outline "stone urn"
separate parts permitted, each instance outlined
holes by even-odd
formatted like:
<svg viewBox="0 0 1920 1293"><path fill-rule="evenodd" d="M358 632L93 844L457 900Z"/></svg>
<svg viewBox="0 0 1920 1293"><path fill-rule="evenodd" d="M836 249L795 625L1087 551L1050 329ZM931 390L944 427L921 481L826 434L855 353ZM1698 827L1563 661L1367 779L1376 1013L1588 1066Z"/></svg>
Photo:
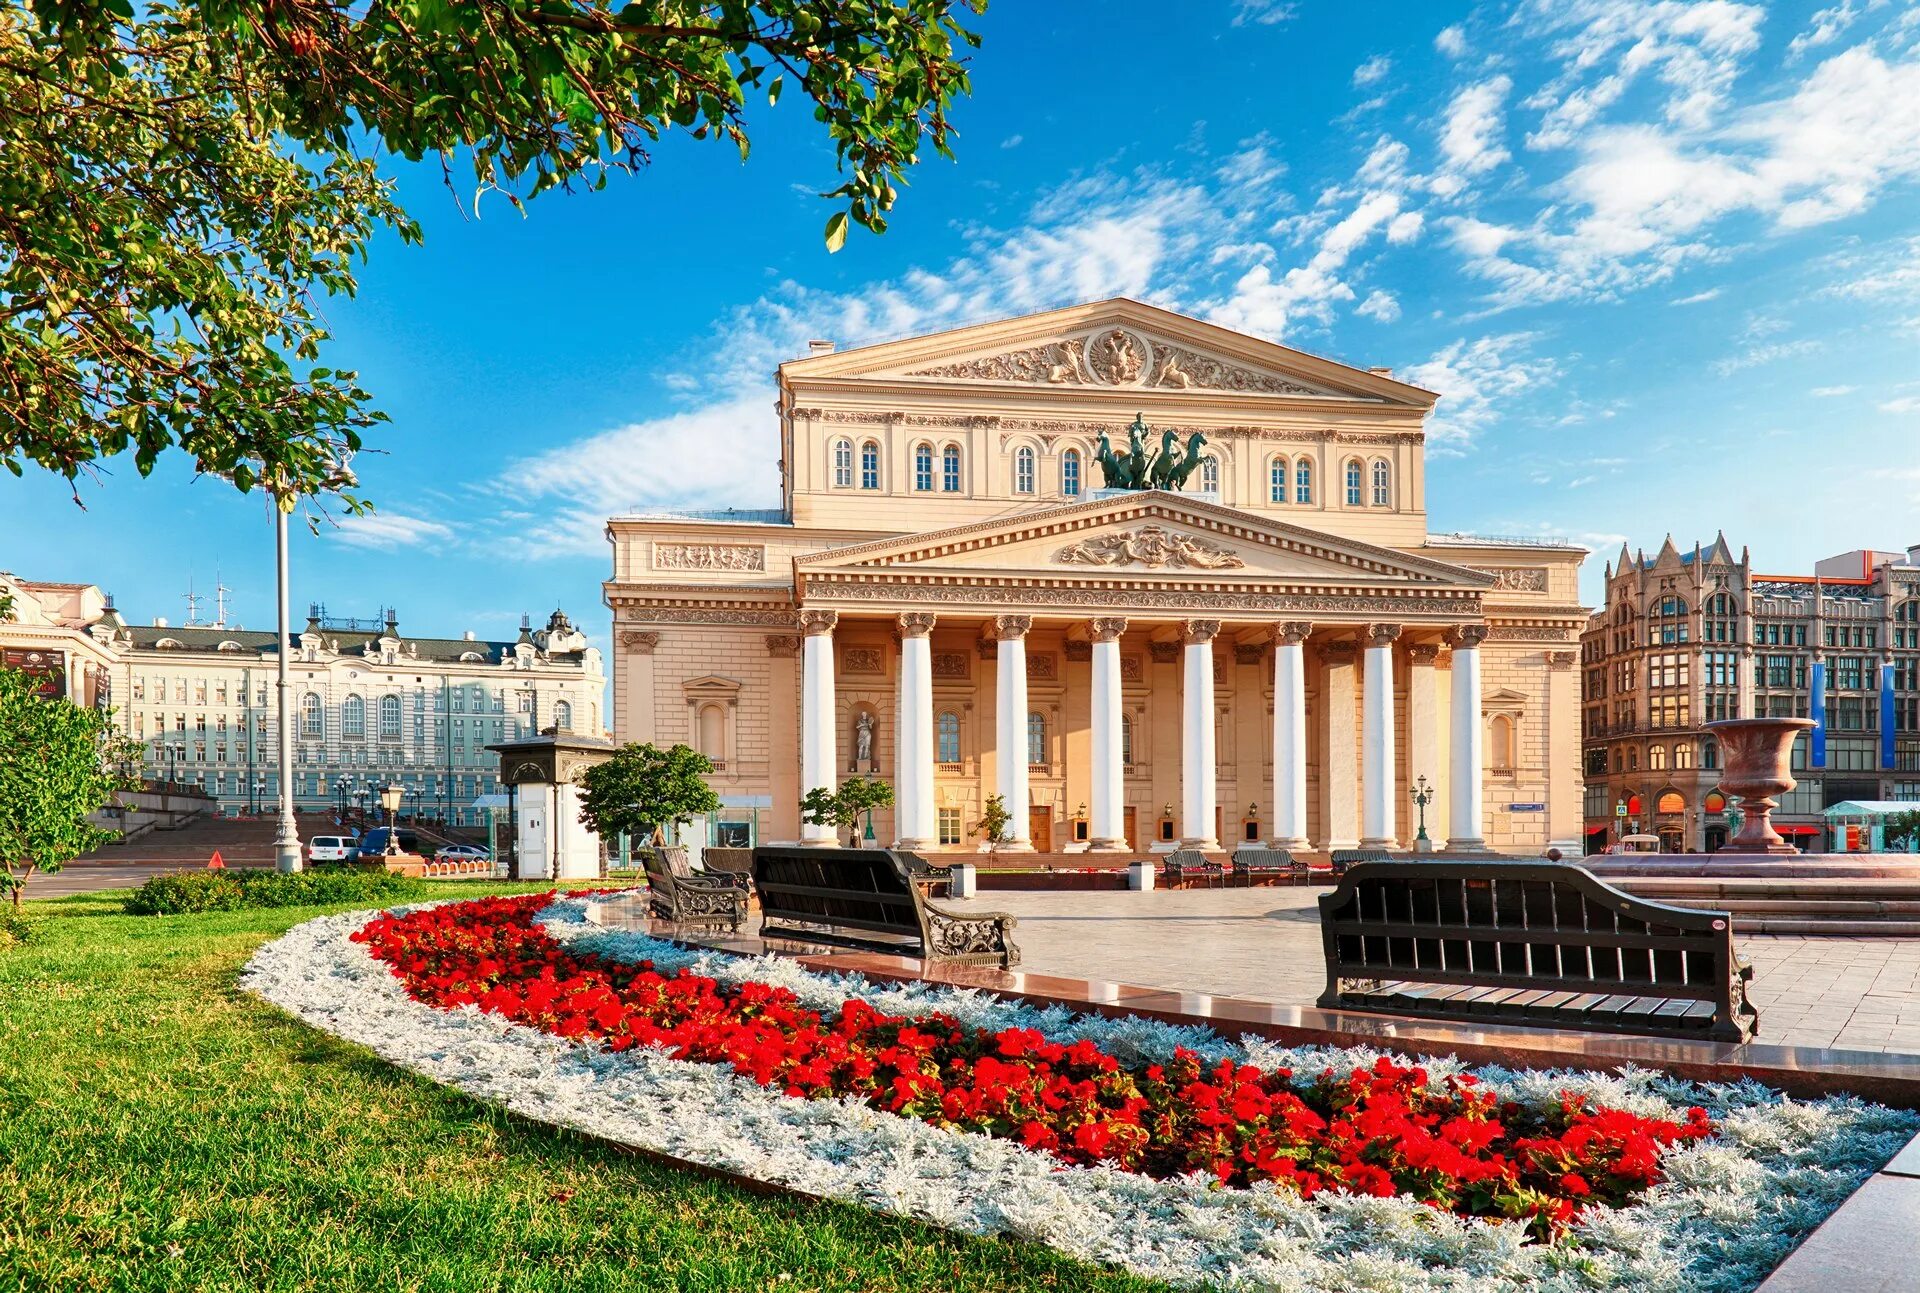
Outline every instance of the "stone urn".
<svg viewBox="0 0 1920 1293"><path fill-rule="evenodd" d="M1732 718L1707 723L1703 726L1718 741L1723 769L1719 784L1722 791L1739 797L1744 820L1741 829L1718 853L1791 855L1798 852L1773 829L1769 815L1778 806L1774 797L1788 792L1797 784L1790 770L1793 739L1816 726L1812 719L1784 718Z"/></svg>

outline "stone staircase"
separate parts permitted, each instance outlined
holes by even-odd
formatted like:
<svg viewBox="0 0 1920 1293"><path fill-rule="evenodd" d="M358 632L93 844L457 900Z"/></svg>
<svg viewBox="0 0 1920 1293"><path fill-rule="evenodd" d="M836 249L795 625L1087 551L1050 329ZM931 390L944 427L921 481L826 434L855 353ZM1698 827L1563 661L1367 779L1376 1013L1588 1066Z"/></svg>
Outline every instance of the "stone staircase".
<svg viewBox="0 0 1920 1293"><path fill-rule="evenodd" d="M1744 934L1920 937L1920 855L1805 855L1795 858L1746 857L1727 859L1658 855L1634 860L1587 858L1581 863L1596 876L1635 895L1675 905L1726 911L1735 917L1737 931Z"/></svg>
<svg viewBox="0 0 1920 1293"><path fill-rule="evenodd" d="M228 819L201 817L175 830L148 833L90 854L77 861L117 864L165 864L187 868L204 866L215 850L228 865L270 865L275 861L274 844L278 822L272 818ZM296 823L302 844L315 835L339 833L328 815L297 815Z"/></svg>

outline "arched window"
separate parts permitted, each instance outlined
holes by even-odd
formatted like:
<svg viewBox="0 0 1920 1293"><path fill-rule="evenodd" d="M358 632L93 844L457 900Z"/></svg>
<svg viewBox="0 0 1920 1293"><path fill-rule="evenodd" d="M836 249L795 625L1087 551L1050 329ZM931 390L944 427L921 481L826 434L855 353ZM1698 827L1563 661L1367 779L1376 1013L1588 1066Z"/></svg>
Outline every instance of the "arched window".
<svg viewBox="0 0 1920 1293"><path fill-rule="evenodd" d="M1627 771L1637 771L1639 767L1639 755L1637 747L1629 747L1627 751Z"/></svg>
<svg viewBox="0 0 1920 1293"><path fill-rule="evenodd" d="M1311 504L1313 500L1313 466L1310 460L1303 456L1295 461L1295 503L1300 504Z"/></svg>
<svg viewBox="0 0 1920 1293"><path fill-rule="evenodd" d="M1022 494L1031 494L1035 492L1035 455L1032 447L1022 446L1016 450L1014 458L1014 492Z"/></svg>
<svg viewBox="0 0 1920 1293"><path fill-rule="evenodd" d="M698 716L697 738L699 751L716 763L724 762L725 756L725 710L720 704L708 704L701 707Z"/></svg>
<svg viewBox="0 0 1920 1293"><path fill-rule="evenodd" d="M1496 771L1511 772L1515 767L1514 726L1512 718L1506 715L1495 715L1491 721L1489 746L1491 766Z"/></svg>
<svg viewBox="0 0 1920 1293"><path fill-rule="evenodd" d="M572 730L571 706L569 702L563 701L557 701L553 708L552 714L554 725L562 730Z"/></svg>
<svg viewBox="0 0 1920 1293"><path fill-rule="evenodd" d="M1364 492L1363 469L1359 460L1350 460L1344 468L1345 484L1345 498L1347 506L1358 507L1364 505Z"/></svg>
<svg viewBox="0 0 1920 1293"><path fill-rule="evenodd" d="M1201 491L1218 494L1220 488L1221 475L1219 460L1211 455L1203 457L1200 468Z"/></svg>
<svg viewBox="0 0 1920 1293"><path fill-rule="evenodd" d="M1270 463L1270 502L1283 504L1288 501L1289 478L1289 463L1285 457L1276 457Z"/></svg>
<svg viewBox="0 0 1920 1293"><path fill-rule="evenodd" d="M1621 749L1617 748L1613 750L1612 767L1613 772L1618 773L1625 771L1625 756Z"/></svg>
<svg viewBox="0 0 1920 1293"><path fill-rule="evenodd" d="M949 711L940 714L937 719L936 730L936 762L955 765L961 761L960 746L960 723L957 713Z"/></svg>
<svg viewBox="0 0 1920 1293"><path fill-rule="evenodd" d="M307 736L318 737L324 735L324 725L321 698L315 693L308 692L302 699L302 733Z"/></svg>
<svg viewBox="0 0 1920 1293"><path fill-rule="evenodd" d="M949 445L944 448L942 455L942 492L958 493L961 489L961 449L956 445Z"/></svg>
<svg viewBox="0 0 1920 1293"><path fill-rule="evenodd" d="M934 487L934 458L932 446L925 444L915 446L914 455L914 486L917 491L930 492Z"/></svg>
<svg viewBox="0 0 1920 1293"><path fill-rule="evenodd" d="M1069 448L1063 452L1061 462L1062 494L1067 497L1078 497L1081 492L1081 457L1078 450Z"/></svg>
<svg viewBox="0 0 1920 1293"><path fill-rule="evenodd" d="M381 698L379 705L379 715L380 735L383 740L399 740L402 734L402 703L397 695L388 695Z"/></svg>
<svg viewBox="0 0 1920 1293"><path fill-rule="evenodd" d="M880 486L880 447L874 440L862 443L860 456L861 476L860 484L863 490L878 490Z"/></svg>
<svg viewBox="0 0 1920 1293"><path fill-rule="evenodd" d="M1372 465L1372 505L1382 507L1389 506L1391 502L1390 479L1390 468L1384 460L1376 460Z"/></svg>
<svg viewBox="0 0 1920 1293"><path fill-rule="evenodd" d="M1710 739L1703 742L1701 767L1708 770L1716 770L1719 766L1719 761L1717 741Z"/></svg>
<svg viewBox="0 0 1920 1293"><path fill-rule="evenodd" d="M1685 799L1677 790L1670 789L1660 793L1656 798L1655 811L1661 815L1678 815L1685 812Z"/></svg>
<svg viewBox="0 0 1920 1293"><path fill-rule="evenodd" d="M851 488L853 483L853 451L851 441L843 438L835 441L833 447L833 485L838 488Z"/></svg>
<svg viewBox="0 0 1920 1293"><path fill-rule="evenodd" d="M1673 766L1677 769L1691 769L1693 765L1693 747L1691 742L1684 741L1675 743L1673 749Z"/></svg>
<svg viewBox="0 0 1920 1293"><path fill-rule="evenodd" d="M1121 721L1121 741L1123 766L1132 766L1134 762L1134 726L1131 716L1123 715Z"/></svg>
<svg viewBox="0 0 1920 1293"><path fill-rule="evenodd" d="M1029 714L1027 727L1028 735L1028 762L1032 765L1043 765L1047 763L1047 726L1044 714L1036 711Z"/></svg>
<svg viewBox="0 0 1920 1293"><path fill-rule="evenodd" d="M1653 744L1648 751L1648 770L1665 770L1667 766L1667 748L1661 744Z"/></svg>
<svg viewBox="0 0 1920 1293"><path fill-rule="evenodd" d="M343 738L363 738L365 734L365 719L366 715L364 699L357 694L350 694L343 703L341 729Z"/></svg>

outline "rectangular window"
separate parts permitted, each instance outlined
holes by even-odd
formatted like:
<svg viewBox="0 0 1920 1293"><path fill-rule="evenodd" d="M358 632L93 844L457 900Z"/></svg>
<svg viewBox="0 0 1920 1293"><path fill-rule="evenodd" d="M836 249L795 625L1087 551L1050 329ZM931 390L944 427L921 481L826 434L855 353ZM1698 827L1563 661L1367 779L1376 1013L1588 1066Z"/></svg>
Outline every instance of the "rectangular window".
<svg viewBox="0 0 1920 1293"><path fill-rule="evenodd" d="M933 462L931 450L923 447L915 450L915 490L927 492L933 490Z"/></svg>
<svg viewBox="0 0 1920 1293"><path fill-rule="evenodd" d="M955 807L941 807L938 811L938 833L939 843L943 845L956 845L962 842L962 832L961 810Z"/></svg>
<svg viewBox="0 0 1920 1293"><path fill-rule="evenodd" d="M1835 657L1834 665L1833 686L1836 690L1862 690L1865 685L1864 681L1863 658L1856 656Z"/></svg>
<svg viewBox="0 0 1920 1293"><path fill-rule="evenodd" d="M944 492L957 493L961 488L961 460L959 450L955 447L950 447L943 451L942 460L942 488Z"/></svg>
<svg viewBox="0 0 1920 1293"><path fill-rule="evenodd" d="M145 683L143 678L136 676L131 679L131 698L136 701L145 699Z"/></svg>
<svg viewBox="0 0 1920 1293"><path fill-rule="evenodd" d="M207 685L205 681L197 681L194 687L194 704L199 705L205 705L207 701Z"/></svg>
<svg viewBox="0 0 1920 1293"><path fill-rule="evenodd" d="M1311 504L1313 500L1312 495L1312 467L1304 458L1297 462L1295 470L1295 501L1299 504Z"/></svg>

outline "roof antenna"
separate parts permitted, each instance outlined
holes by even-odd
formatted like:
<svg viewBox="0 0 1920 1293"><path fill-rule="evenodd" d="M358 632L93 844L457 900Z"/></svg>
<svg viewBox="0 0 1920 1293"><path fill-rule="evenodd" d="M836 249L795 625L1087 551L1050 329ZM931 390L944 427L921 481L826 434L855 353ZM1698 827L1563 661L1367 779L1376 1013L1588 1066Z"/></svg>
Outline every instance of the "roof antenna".
<svg viewBox="0 0 1920 1293"><path fill-rule="evenodd" d="M188 606L188 612L183 626L199 626L201 622L199 618L199 606L205 599L195 593L191 575L190 575L188 592L183 597Z"/></svg>

